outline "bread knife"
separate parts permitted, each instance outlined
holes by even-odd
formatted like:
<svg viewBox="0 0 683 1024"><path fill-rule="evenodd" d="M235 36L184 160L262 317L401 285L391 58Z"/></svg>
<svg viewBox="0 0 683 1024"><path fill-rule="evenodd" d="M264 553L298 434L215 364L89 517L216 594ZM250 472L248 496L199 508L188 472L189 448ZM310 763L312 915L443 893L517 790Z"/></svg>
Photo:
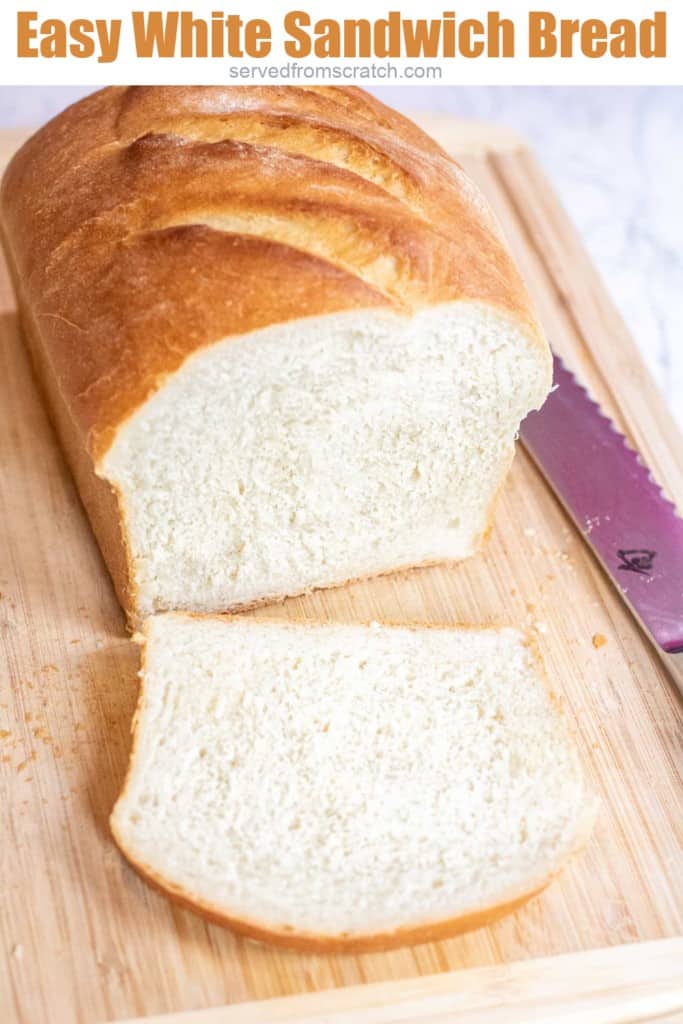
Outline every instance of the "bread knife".
<svg viewBox="0 0 683 1024"><path fill-rule="evenodd" d="M683 694L683 521L657 484L648 468L582 385L558 357L554 356L554 388L541 409L526 416L519 433L526 449L664 661L669 672Z"/></svg>

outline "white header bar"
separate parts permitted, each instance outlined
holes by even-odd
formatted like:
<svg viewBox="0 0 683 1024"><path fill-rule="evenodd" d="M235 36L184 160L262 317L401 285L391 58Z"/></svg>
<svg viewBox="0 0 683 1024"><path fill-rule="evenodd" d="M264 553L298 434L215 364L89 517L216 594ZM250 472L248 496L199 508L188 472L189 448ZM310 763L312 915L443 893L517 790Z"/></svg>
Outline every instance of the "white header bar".
<svg viewBox="0 0 683 1024"><path fill-rule="evenodd" d="M430 84L571 85L683 84L683 1L674 0L541 0L534 6L518 1L486 5L479 0L434 3L427 0L312 0L235 0L223 8L218 2L186 2L178 6L97 0L29 0L25 5L3 0L0 10L0 81L9 85L205 84Z"/></svg>

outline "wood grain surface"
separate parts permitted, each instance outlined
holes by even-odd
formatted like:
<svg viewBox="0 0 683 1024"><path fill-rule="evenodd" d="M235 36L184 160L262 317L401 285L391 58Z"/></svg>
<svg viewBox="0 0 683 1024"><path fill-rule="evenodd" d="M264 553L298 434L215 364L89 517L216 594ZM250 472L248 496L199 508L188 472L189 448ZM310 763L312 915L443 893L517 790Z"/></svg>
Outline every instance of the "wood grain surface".
<svg viewBox="0 0 683 1024"><path fill-rule="evenodd" d="M590 846L541 897L501 923L451 940L382 954L318 956L289 953L242 940L170 904L135 877L109 840L107 820L126 768L136 687L137 655L35 386L20 337L5 266L0 271L0 592L3 667L0 679L0 940L0 1021L92 1023L426 975L683 934L683 740L681 700L660 663L524 453L518 452L485 554L460 566L415 571L297 599L260 614L300 617L516 624L536 631L551 677L574 725L588 774L604 805ZM515 139L484 126L466 127L442 117L424 122L454 152L492 200L536 300L548 337L650 463L669 495L683 505L682 441L572 229L532 155ZM630 957L629 978L638 970L639 957ZM15 139L1 146L5 160Z"/></svg>
<svg viewBox="0 0 683 1024"><path fill-rule="evenodd" d="M399 1024L520 1024L532 1021L567 1024L627 1024L656 1020L660 1024L683 1020L683 980L681 976L683 937L617 946L596 950L439 974L402 981L383 982L194 1011L130 1020L121 1024Z"/></svg>

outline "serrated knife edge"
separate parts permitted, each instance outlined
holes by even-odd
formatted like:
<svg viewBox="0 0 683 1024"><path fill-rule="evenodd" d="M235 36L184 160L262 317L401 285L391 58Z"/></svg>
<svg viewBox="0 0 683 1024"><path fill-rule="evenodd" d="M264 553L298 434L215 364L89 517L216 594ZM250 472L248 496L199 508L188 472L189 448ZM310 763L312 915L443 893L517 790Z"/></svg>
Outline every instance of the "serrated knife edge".
<svg viewBox="0 0 683 1024"><path fill-rule="evenodd" d="M683 521L647 466L588 391L558 357L554 356L554 388L543 407L526 418L520 430L521 441L639 622L657 646L667 666L683 690L683 623Z"/></svg>

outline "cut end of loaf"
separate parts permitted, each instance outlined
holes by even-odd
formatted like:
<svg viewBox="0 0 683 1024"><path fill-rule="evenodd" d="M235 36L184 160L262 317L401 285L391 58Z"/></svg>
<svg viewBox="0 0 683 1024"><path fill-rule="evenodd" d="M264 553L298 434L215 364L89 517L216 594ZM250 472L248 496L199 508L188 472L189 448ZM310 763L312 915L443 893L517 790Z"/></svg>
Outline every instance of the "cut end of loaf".
<svg viewBox="0 0 683 1024"><path fill-rule="evenodd" d="M541 889L589 832L596 808L585 787L577 754L566 734L527 641L515 630L437 629L379 626L307 625L242 618L199 618L177 614L154 617L146 626L143 680L130 773L111 820L118 844L136 868L158 887L214 920L252 936L309 949L379 948L448 935L495 919Z"/></svg>
<svg viewBox="0 0 683 1024"><path fill-rule="evenodd" d="M522 417L541 404L551 384L550 354L497 222L477 188L449 156L413 124L356 88L128 87L94 92L43 127L17 152L3 179L0 214L32 353L86 508L131 626L163 610L231 611L357 578L472 555L485 535Z"/></svg>
<svg viewBox="0 0 683 1024"><path fill-rule="evenodd" d="M542 403L550 383L550 366L535 337L500 313L478 304L456 303L424 310L409 318L372 310L298 321L223 341L195 355L122 427L99 469L118 491L127 532L138 621L149 614L177 609L203 612L224 611L411 566L464 558L477 551L491 518L493 501L508 467L521 418Z"/></svg>

